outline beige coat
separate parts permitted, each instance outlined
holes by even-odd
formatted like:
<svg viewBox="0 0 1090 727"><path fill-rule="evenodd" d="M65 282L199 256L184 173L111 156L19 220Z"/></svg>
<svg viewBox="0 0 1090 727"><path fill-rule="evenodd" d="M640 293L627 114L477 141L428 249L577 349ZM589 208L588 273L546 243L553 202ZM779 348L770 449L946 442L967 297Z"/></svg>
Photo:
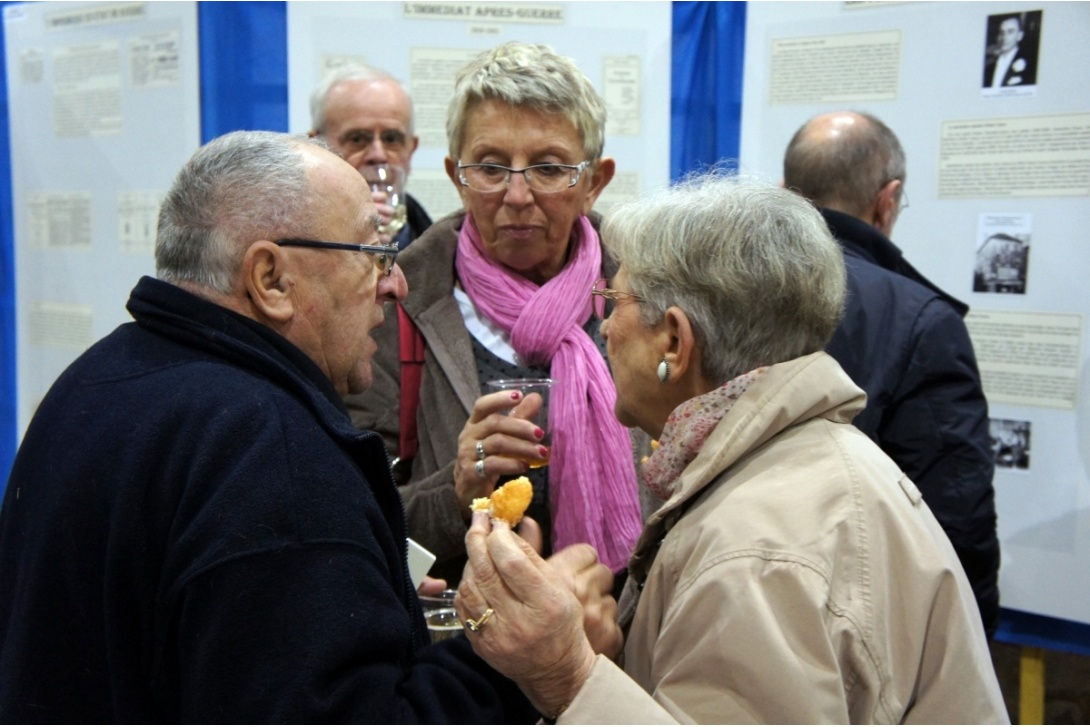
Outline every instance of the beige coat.
<svg viewBox="0 0 1090 727"><path fill-rule="evenodd" d="M676 494L649 519L630 567L633 584L644 583L624 645L624 671L600 656L592 677L560 720L566 722L831 723L987 723L1008 721L973 595L951 545L915 487L880 449L847 422L864 406L865 397L829 355L819 353L773 367L749 389L715 429L696 460L683 472Z"/></svg>

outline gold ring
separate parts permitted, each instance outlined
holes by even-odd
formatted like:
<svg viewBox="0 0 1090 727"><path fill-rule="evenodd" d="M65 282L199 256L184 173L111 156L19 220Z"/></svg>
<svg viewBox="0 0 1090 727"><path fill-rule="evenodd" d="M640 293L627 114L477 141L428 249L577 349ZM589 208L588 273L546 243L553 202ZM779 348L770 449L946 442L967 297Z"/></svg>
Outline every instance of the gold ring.
<svg viewBox="0 0 1090 727"><path fill-rule="evenodd" d="M486 456L483 445L483 441L477 441L476 446L476 460L480 461L484 460Z"/></svg>
<svg viewBox="0 0 1090 727"><path fill-rule="evenodd" d="M476 633L482 630L493 615L495 613L493 608L488 607L479 619L466 619L466 627L472 632Z"/></svg>

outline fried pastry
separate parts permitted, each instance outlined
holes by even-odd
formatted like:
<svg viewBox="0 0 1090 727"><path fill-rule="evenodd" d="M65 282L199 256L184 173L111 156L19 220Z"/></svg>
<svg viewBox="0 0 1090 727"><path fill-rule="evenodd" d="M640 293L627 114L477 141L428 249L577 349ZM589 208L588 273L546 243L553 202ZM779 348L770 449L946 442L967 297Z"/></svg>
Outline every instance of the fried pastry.
<svg viewBox="0 0 1090 727"><path fill-rule="evenodd" d="M527 477L523 476L508 482L493 492L492 497L480 498L475 498L471 506L472 510L476 511L480 510L487 511L492 517L504 520L512 527L516 526L521 520L532 499L532 486Z"/></svg>

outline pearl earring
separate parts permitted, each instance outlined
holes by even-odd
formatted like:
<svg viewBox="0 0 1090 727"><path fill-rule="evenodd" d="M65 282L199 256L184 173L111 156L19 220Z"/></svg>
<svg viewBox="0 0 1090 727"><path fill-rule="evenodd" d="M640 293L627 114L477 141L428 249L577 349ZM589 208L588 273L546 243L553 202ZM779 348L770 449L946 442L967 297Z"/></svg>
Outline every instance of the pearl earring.
<svg viewBox="0 0 1090 727"><path fill-rule="evenodd" d="M661 382L665 383L669 380L670 372L668 361L664 357L660 362L657 368L657 376Z"/></svg>

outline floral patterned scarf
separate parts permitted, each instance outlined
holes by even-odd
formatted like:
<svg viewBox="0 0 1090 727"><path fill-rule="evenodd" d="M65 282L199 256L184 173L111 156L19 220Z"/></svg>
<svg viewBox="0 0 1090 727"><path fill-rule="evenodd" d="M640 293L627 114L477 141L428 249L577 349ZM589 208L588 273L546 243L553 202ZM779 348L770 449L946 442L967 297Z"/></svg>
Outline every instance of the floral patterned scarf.
<svg viewBox="0 0 1090 727"><path fill-rule="evenodd" d="M742 395L768 368L762 367L732 379L723 385L707 393L685 401L672 412L666 423L657 449L643 462L642 469L648 487L659 498L666 500L672 495L678 479L684 470L696 457L709 435Z"/></svg>

